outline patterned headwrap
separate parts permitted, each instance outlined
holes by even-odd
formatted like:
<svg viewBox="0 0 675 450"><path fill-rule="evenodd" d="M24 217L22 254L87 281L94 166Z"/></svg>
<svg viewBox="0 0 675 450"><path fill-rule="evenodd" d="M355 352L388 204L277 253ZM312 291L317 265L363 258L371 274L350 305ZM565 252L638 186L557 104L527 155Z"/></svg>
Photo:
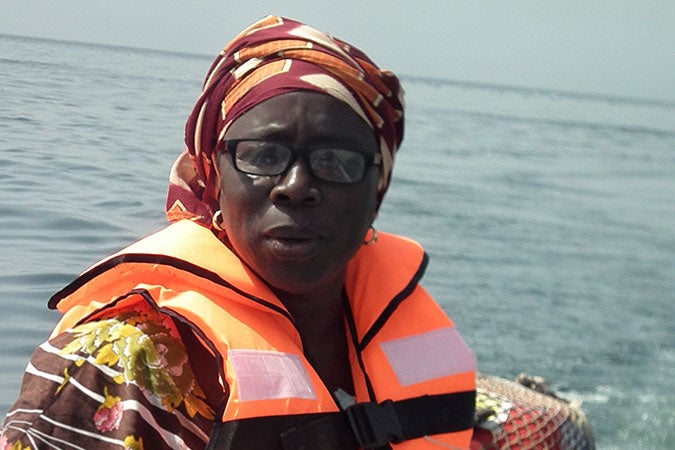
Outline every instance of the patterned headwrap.
<svg viewBox="0 0 675 450"><path fill-rule="evenodd" d="M381 70L362 52L346 43L296 21L269 15L247 28L226 46L212 64L207 74L201 94L187 120L185 134L186 149L175 162L171 172L167 202L167 217L172 221L187 218L210 224L213 212L218 209L219 188L214 162L214 152L230 125L244 113L265 100L283 93L306 90L327 94L347 104L370 125L379 144L382 160L378 191L379 200L383 197L389 183L395 153L403 137L403 92L395 75L389 71Z"/></svg>

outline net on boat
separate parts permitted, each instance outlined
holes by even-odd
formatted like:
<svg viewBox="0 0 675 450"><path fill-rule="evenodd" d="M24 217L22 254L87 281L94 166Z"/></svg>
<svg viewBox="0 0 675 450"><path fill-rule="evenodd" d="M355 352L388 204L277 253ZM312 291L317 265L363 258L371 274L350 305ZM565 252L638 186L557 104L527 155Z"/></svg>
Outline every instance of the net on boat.
<svg viewBox="0 0 675 450"><path fill-rule="evenodd" d="M476 423L471 450L595 450L594 439L588 422L578 402L568 401L549 391L543 378L521 374L515 382L488 375L478 374L476 381L477 386Z"/></svg>

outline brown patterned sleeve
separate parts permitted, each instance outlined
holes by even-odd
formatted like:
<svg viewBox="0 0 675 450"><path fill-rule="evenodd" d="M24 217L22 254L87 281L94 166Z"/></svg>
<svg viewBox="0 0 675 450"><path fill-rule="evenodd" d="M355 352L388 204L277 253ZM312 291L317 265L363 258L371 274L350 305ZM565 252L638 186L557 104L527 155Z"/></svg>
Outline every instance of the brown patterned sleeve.
<svg viewBox="0 0 675 450"><path fill-rule="evenodd" d="M142 450L165 449L202 449L206 446L214 413L205 402L203 393L196 381L178 332L170 319L158 313L147 311L135 311L83 324L41 345L33 355L25 373L19 397L8 413L0 430L0 450L66 448Z"/></svg>

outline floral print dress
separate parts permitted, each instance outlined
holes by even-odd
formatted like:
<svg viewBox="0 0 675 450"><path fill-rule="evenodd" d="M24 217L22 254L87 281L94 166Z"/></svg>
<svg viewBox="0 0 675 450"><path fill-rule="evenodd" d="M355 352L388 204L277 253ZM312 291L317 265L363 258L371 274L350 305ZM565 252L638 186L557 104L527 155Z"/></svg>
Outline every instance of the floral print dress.
<svg viewBox="0 0 675 450"><path fill-rule="evenodd" d="M42 344L33 355L26 369L19 398L9 411L0 429L0 450L75 449L111 449L134 450L169 449L203 449L206 445L214 415L197 383L178 330L171 318L154 310L150 306L137 304L124 311L115 310L115 317L101 317L78 326Z"/></svg>

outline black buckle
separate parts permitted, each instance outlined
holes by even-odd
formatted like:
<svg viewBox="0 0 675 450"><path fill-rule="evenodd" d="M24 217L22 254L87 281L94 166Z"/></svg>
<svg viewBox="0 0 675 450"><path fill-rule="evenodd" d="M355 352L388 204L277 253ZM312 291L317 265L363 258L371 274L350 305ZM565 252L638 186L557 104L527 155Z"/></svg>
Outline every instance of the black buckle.
<svg viewBox="0 0 675 450"><path fill-rule="evenodd" d="M366 449L381 447L389 443L397 443L404 440L403 432L394 407L394 404L390 399L378 404L371 402L358 403L345 409L353 432L361 448Z"/></svg>

